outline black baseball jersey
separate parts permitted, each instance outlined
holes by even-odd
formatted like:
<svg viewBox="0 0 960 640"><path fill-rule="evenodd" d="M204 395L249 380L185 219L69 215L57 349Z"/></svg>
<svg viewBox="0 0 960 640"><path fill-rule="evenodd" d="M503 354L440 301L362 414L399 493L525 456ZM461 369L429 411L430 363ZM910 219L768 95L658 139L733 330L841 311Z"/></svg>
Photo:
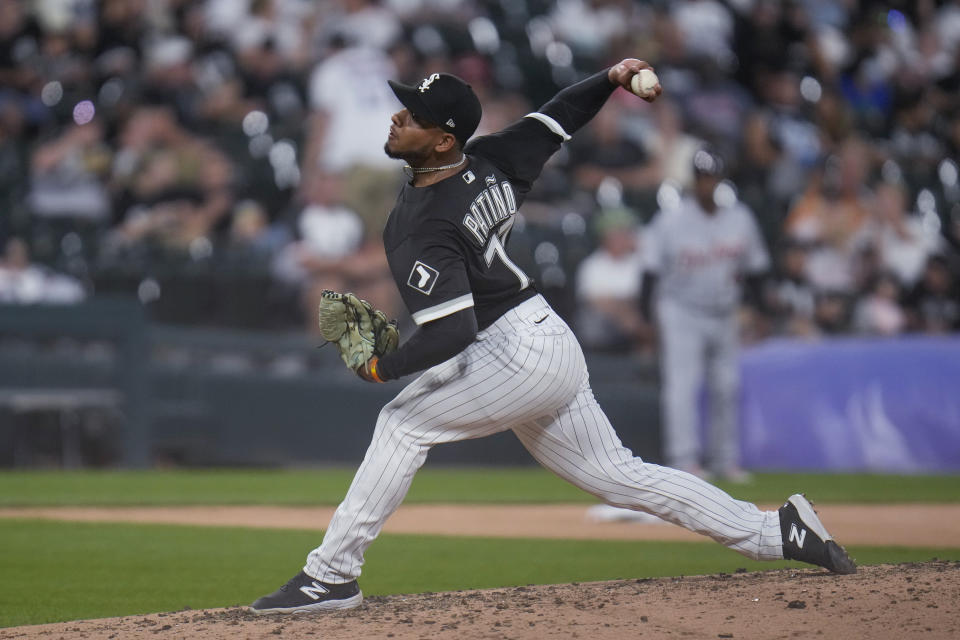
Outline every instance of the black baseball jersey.
<svg viewBox="0 0 960 640"><path fill-rule="evenodd" d="M469 161L461 172L430 186L420 187L405 184L388 219L383 236L388 263L403 299L415 322L420 325L473 306L480 330L487 327L506 311L536 294L533 280L512 261L505 248L518 210L544 164L567 136L549 116L533 113L498 133L473 139L464 150Z"/></svg>

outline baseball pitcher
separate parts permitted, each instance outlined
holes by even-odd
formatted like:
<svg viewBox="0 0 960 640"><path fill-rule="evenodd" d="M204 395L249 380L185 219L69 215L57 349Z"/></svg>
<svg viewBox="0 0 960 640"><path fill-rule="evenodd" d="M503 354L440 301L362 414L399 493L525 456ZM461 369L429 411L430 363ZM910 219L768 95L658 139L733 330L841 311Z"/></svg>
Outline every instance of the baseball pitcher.
<svg viewBox="0 0 960 640"><path fill-rule="evenodd" d="M735 499L691 474L646 463L624 448L592 394L582 352L570 329L538 293L533 280L511 259L506 245L519 208L548 158L599 111L612 93L650 65L637 59L628 59L563 90L543 106L499 132L470 140L481 118L481 104L470 86L452 74L434 73L415 86L390 83L403 108L393 115L384 149L388 156L405 161L410 179L401 190L383 233L386 256L402 297L418 327L400 347L392 350L393 339L374 328L385 326L367 306L346 296L327 295L333 308L323 308L321 331L330 331L349 366L367 381L377 383L424 371L381 410L370 446L344 499L333 516L321 545L310 553L302 570L282 587L250 605L257 614L353 608L363 601L358 582L366 550L403 498L432 446L512 430L537 461L563 478L608 503L650 513L711 538L753 559L795 558L843 573L855 572L855 565L830 537L808 503L796 494L778 511L766 511ZM657 85L644 99L655 100L662 89Z"/></svg>

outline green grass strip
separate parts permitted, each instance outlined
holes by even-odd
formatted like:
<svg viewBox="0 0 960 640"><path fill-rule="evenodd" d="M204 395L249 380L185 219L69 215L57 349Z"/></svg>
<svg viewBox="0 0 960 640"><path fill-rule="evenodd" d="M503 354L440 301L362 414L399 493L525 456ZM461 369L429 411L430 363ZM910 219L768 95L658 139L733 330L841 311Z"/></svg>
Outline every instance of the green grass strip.
<svg viewBox="0 0 960 640"><path fill-rule="evenodd" d="M319 532L152 525L73 523L15 519L0 521L0 627L83 619L247 604L278 587L301 568L307 552L321 541ZM714 543L534 540L395 535L383 535L370 549L360 586L370 595L593 581L611 579L705 574L801 565L786 562L764 563L751 561ZM853 546L850 550L860 563L921 561L933 558L960 560L960 549L922 549Z"/></svg>
<svg viewBox="0 0 960 640"><path fill-rule="evenodd" d="M354 474L353 468L307 470L42 471L0 471L0 506L106 505L267 504L290 505L336 504L342 499ZM780 503L793 493L804 492L816 502L894 503L948 503L960 501L960 477L953 475L930 476L914 475L761 473L748 485L718 484L739 499L768 504ZM538 467L482 468L453 469L427 467L418 473L406 503L591 503L596 499Z"/></svg>

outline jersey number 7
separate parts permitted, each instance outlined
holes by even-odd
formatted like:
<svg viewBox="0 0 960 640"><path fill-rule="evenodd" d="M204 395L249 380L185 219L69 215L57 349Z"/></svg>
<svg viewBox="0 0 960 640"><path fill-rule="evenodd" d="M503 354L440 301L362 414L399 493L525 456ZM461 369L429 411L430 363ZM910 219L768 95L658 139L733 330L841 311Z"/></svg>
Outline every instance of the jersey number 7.
<svg viewBox="0 0 960 640"><path fill-rule="evenodd" d="M524 289L531 284L531 280L519 266L511 260L506 251L501 236L505 238L509 232L512 225L508 224L504 224L502 228L491 234L484 252L484 257L488 268L492 266L495 257L499 257L507 268L516 275L520 283L520 290Z"/></svg>

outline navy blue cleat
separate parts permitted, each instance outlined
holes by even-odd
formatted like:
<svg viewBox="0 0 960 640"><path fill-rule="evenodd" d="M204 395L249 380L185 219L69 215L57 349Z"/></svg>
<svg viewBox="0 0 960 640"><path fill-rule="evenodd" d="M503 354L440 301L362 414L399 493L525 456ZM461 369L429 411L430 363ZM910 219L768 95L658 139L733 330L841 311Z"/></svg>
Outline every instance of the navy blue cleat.
<svg viewBox="0 0 960 640"><path fill-rule="evenodd" d="M254 614L289 613L347 609L358 607L364 598L356 580L341 584L333 584L320 582L301 571L273 593L258 599L249 607Z"/></svg>

